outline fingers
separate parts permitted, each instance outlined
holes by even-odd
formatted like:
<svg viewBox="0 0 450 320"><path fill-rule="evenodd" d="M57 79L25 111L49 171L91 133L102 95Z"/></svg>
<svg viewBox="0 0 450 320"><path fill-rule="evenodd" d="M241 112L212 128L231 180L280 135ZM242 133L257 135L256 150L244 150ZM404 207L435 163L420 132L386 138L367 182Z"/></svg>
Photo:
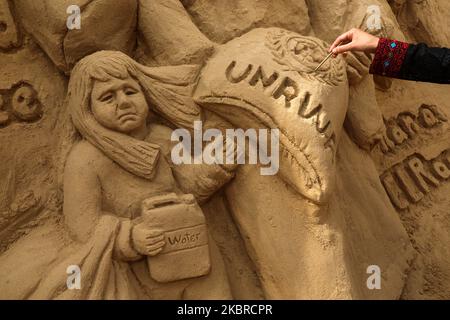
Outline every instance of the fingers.
<svg viewBox="0 0 450 320"><path fill-rule="evenodd" d="M146 239L155 238L164 237L163 232L164 231L156 229L152 229L150 230L145 230L145 237Z"/></svg>
<svg viewBox="0 0 450 320"><path fill-rule="evenodd" d="M131 232L132 245L140 254L145 255L154 256L160 253L165 245L165 235L163 231L159 229L151 229L143 223L134 226Z"/></svg>
<svg viewBox="0 0 450 320"><path fill-rule="evenodd" d="M154 251L151 251L146 254L149 256L154 256L158 254L162 251L162 248Z"/></svg>
<svg viewBox="0 0 450 320"><path fill-rule="evenodd" d="M379 141L380 145L381 152L385 153L389 152L393 150L395 146L393 142L386 137L384 133Z"/></svg>
<svg viewBox="0 0 450 320"><path fill-rule="evenodd" d="M161 241L157 243L152 245L147 245L146 247L147 251L147 255L152 256L156 255L162 251L164 246L166 245L165 241Z"/></svg>
<svg viewBox="0 0 450 320"><path fill-rule="evenodd" d="M158 229L152 229L148 227L144 222L133 227L133 232L137 233L142 238L155 238L160 236L163 235L163 231Z"/></svg>
<svg viewBox="0 0 450 320"><path fill-rule="evenodd" d="M335 55L338 54L339 54L352 50L354 46L353 43L350 42L350 43L343 45L337 47L332 50Z"/></svg>
<svg viewBox="0 0 450 320"><path fill-rule="evenodd" d="M383 139L385 142L390 152L391 151L395 148L395 147L394 143L389 139L388 139L386 135L383 135Z"/></svg>
<svg viewBox="0 0 450 320"><path fill-rule="evenodd" d="M147 237L145 238L145 242L147 245L151 245L159 242L164 240L164 235L159 235L161 236L153 237Z"/></svg>
<svg viewBox="0 0 450 320"><path fill-rule="evenodd" d="M224 163L226 164L230 164L235 163L235 158L237 146L237 144L235 144L233 139L229 139L227 138L225 142L225 148L223 148Z"/></svg>
<svg viewBox="0 0 450 320"><path fill-rule="evenodd" d="M150 230L152 231L145 231L144 235L145 239L155 239L164 238L164 234L160 231L156 231Z"/></svg>
<svg viewBox="0 0 450 320"><path fill-rule="evenodd" d="M236 162L239 163L244 163L245 161L246 154L244 148L237 148L236 155Z"/></svg>
<svg viewBox="0 0 450 320"><path fill-rule="evenodd" d="M380 148L383 153L387 153L389 150L389 149L386 143L382 138L379 142Z"/></svg>
<svg viewBox="0 0 450 320"><path fill-rule="evenodd" d="M233 150L233 154L236 150L237 146L234 141L234 138L229 139L227 136L225 143L225 148L222 150L225 152L229 152L229 150Z"/></svg>
<svg viewBox="0 0 450 320"><path fill-rule="evenodd" d="M349 31L348 31L336 38L336 39L330 47L328 52L332 52L341 42L345 43L346 42L352 41L353 37L353 31L351 30Z"/></svg>
<svg viewBox="0 0 450 320"><path fill-rule="evenodd" d="M383 153L387 153L391 151L392 151L393 148L390 146L392 145L385 140L383 139L381 140L380 141L380 148Z"/></svg>

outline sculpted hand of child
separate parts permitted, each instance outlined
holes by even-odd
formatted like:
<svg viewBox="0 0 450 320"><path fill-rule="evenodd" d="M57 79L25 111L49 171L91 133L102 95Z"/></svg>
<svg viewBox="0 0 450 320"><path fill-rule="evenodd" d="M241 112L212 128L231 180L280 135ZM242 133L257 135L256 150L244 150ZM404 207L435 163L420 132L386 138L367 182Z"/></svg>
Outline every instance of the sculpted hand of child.
<svg viewBox="0 0 450 320"><path fill-rule="evenodd" d="M245 162L245 148L238 148L238 144L236 143L235 143L234 139L226 138L226 136L225 135L224 139L223 158L224 162L221 166L221 167L229 172L235 171L239 164L238 163L238 159L243 159L244 161L242 162Z"/></svg>
<svg viewBox="0 0 450 320"><path fill-rule="evenodd" d="M135 250L141 254L149 256L154 256L158 254L162 251L165 244L164 234L161 230L149 228L145 223L139 223L132 228L131 234L132 244Z"/></svg>
<svg viewBox="0 0 450 320"><path fill-rule="evenodd" d="M371 62L371 58L367 53L363 52L358 52L354 51L349 54L345 53L343 55L346 61L347 65L347 74L349 82L352 85L356 84L362 81L365 76L369 74L369 70Z"/></svg>

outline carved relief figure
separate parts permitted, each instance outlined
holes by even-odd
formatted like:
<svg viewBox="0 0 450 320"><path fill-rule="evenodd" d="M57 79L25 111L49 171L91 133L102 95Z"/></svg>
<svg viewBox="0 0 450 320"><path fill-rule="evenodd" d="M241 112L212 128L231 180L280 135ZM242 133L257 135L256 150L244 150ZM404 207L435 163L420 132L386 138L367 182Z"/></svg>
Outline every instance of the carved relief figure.
<svg viewBox="0 0 450 320"><path fill-rule="evenodd" d="M198 67L186 65L177 67L147 68L137 63L123 53L102 51L82 59L73 70L68 89L68 105L74 127L72 146L65 162L64 177L64 226L51 222L35 230L14 244L0 259L2 298L31 298L126 299L130 298L167 299L189 298L194 299L223 299L232 298L220 253L204 228L201 211L195 203L203 201L233 177L234 166L219 165L173 166L170 159L170 128L155 122L156 114L178 127L187 127L202 115L189 96L198 72ZM81 290L68 290L66 268L73 264L81 269ZM28 262L17 269L18 258ZM177 251L167 252L170 245L177 245ZM193 258L192 249L197 253Z"/></svg>
<svg viewBox="0 0 450 320"><path fill-rule="evenodd" d="M223 264L214 241L209 236L199 204L204 204L217 189L225 190L208 203L209 210L227 217L212 228L223 237L220 246L228 270L234 288L254 291L240 265L231 265L237 260L242 262L247 253L233 250L244 245L254 265L244 263L247 270L256 271L266 298L406 298L440 290L448 264L445 244L440 251L428 250L434 244L437 232L444 241L448 189L449 159L446 153L423 157L418 147L408 160L397 148L411 144L406 135L387 122L387 134L378 102L388 118L396 117L413 99L417 105L439 103L421 99L438 97L446 107L448 94L425 86L417 90L397 82L390 94L391 80L367 75L370 58L362 53L327 61L317 73L312 71L326 54L325 41L332 41L340 32L352 27L366 28L370 5L380 5L382 35L405 38L386 0L265 1L143 0L80 0L83 29L66 31L66 1L0 1L0 33L7 36L0 40L1 74L7 75L0 80L0 136L5 160L0 172L5 177L0 184L0 298L231 298ZM218 114L239 128L280 128L281 166L278 176L261 176L255 165L241 165L232 181L236 167L229 165L174 166L170 160L170 129L181 127L192 130L193 121L202 119L206 127L221 128L228 124L212 114ZM56 143L47 146L60 135L66 124L53 125L66 115L61 105L71 70L68 100L72 126L62 154L64 176L55 174L51 156L60 153ZM97 50L120 50L146 65L206 64L193 97L203 110L194 105L191 95L200 67L194 66L146 68L122 54L100 52L77 62ZM54 198L41 191L56 184L56 179L64 179L64 210L49 217ZM420 236L411 237L423 252L433 257L425 264L410 264L411 244L400 220ZM367 265L376 264L383 270L382 290L367 290ZM81 290L67 290L67 266L81 266ZM416 189L402 195L404 170L414 170ZM381 171L374 166L373 155L365 152L379 142ZM200 256L195 267L177 264L175 268L165 267L175 261L192 261L194 256ZM435 32L422 33L409 30L419 38L444 39ZM442 198L422 201L437 184ZM401 22L403 13L418 9L395 0L403 9L397 13ZM438 213L445 217L434 226L427 217ZM418 14L410 29L422 20L432 30L432 23ZM26 126L34 125L48 135L37 135ZM412 289L404 290L409 269ZM431 135L424 144L442 144ZM412 203L426 204L409 214ZM239 229L240 235L229 236L230 227ZM400 217L389 200L404 210ZM423 243L421 234L430 234L430 242ZM122 107L108 108L120 99ZM289 29L253 29L257 26ZM18 231L11 241L4 241L13 232ZM416 215L424 219L411 224ZM41 120L52 120L44 127ZM417 279L426 279L424 287Z"/></svg>
<svg viewBox="0 0 450 320"><path fill-rule="evenodd" d="M310 37L305 37L280 29L256 29L222 47L203 71L203 76L196 94L196 100L202 105L217 112L238 126L245 124L244 128L259 127L280 128L281 158L281 175L300 193L317 203L326 202L334 174L333 166L336 149L345 116L348 98L348 85L346 81L345 63L341 60L334 60L324 66L322 72L312 72L326 53L320 40ZM342 101L343 107L332 107L335 101ZM218 73L212 70L222 70Z"/></svg>
<svg viewBox="0 0 450 320"><path fill-rule="evenodd" d="M348 69L353 70L342 58L328 60L319 71L313 71L326 54L326 43L316 38L303 36L286 30L274 28L253 30L217 48L216 54L210 58L202 72L194 97L201 106L217 113L238 128L280 128L280 170L277 176L260 176L254 167L243 165L239 170L236 178L225 191L232 214L245 240L246 246L257 268L266 297L292 299L315 298L365 298L378 294L386 299L400 295L402 286L401 280L410 254L407 237L379 181L374 167L350 140L347 133L351 134L360 146L367 148L383 137L384 123L373 97L358 98L357 90L363 90L370 80L359 77L360 89L349 88ZM380 293L368 292L363 281L365 272L364 261L375 258L386 272L385 289ZM368 193L365 204L354 201L350 195L361 187ZM389 250L380 251L382 243L389 243ZM391 226L381 232L381 225ZM370 170L371 174L365 177L364 170ZM354 253L349 256L344 253L349 250ZM365 169L357 168L365 162ZM348 230L348 225L356 226Z"/></svg>
<svg viewBox="0 0 450 320"><path fill-rule="evenodd" d="M147 65L155 62L159 65L172 65L184 63L201 63L205 57L212 53L213 43L196 28L179 0L157 0L153 1L135 0L81 0L76 3L80 9L81 15L81 29L67 30L68 7L73 4L66 1L44 0L40 2L32 2L21 0L16 0L12 5L16 20L43 50L58 68L68 74L78 60L89 54L101 50L118 50L130 55L134 54L136 47L140 47L138 56L142 56L147 61ZM0 40L0 49L8 42ZM146 59L147 53L151 51L151 59ZM2 4L4 0L0 2L0 9L7 5ZM13 30L12 25L8 28L8 33ZM138 42L138 31L140 35ZM177 24L172 23L177 20ZM2 27L0 23L0 32Z"/></svg>

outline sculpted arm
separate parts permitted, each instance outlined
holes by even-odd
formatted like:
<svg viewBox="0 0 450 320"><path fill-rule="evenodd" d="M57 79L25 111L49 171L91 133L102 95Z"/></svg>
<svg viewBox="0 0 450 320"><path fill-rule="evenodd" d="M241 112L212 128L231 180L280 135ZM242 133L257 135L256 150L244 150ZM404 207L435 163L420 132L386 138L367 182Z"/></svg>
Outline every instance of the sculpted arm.
<svg viewBox="0 0 450 320"><path fill-rule="evenodd" d="M183 192L193 194L200 203L205 201L214 193L234 177L234 170L236 169L236 165L201 164L173 164L171 157L172 148L178 143L171 140L172 131L170 128L162 126L158 126L158 130L154 130L154 137L161 146L161 150L163 155L170 164L172 169L173 174L176 180Z"/></svg>
<svg viewBox="0 0 450 320"><path fill-rule="evenodd" d="M70 154L66 162L64 177L64 213L66 225L72 237L76 240L82 242L87 242L91 237L95 228L100 221L101 216L105 215L116 216L112 213L103 211L101 202L102 196L101 184L96 172L95 157L89 159L89 148L85 149L77 145ZM132 261L140 259L145 255L154 255L159 253L164 243L160 233L148 230L141 224L137 224L129 219L116 217L120 220L119 226L114 238L114 248L113 257L117 260L128 261Z"/></svg>
<svg viewBox="0 0 450 320"><path fill-rule="evenodd" d="M361 82L350 86L349 103L345 124L345 128L354 141L362 148L367 150L371 149L374 145L379 144L382 151L386 152L392 149L393 145L386 135L386 128L384 123L382 114L375 97L375 86L371 76L365 76Z"/></svg>
<svg viewBox="0 0 450 320"><path fill-rule="evenodd" d="M66 162L64 173L64 203L63 208L66 225L71 234L76 240L84 242L88 240L96 224L101 212L101 189L99 181L93 165L89 165L89 161L87 161L79 146L75 146L71 152Z"/></svg>

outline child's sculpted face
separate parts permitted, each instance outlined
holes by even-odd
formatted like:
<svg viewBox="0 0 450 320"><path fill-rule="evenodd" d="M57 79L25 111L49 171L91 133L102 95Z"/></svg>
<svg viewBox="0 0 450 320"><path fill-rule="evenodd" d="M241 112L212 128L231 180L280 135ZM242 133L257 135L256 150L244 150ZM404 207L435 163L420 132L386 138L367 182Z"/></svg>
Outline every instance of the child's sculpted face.
<svg viewBox="0 0 450 320"><path fill-rule="evenodd" d="M109 129L128 134L145 126L148 113L148 105L139 83L129 76L128 78L124 79L113 78L107 81L95 81L91 97L91 108L95 118L100 124Z"/></svg>

